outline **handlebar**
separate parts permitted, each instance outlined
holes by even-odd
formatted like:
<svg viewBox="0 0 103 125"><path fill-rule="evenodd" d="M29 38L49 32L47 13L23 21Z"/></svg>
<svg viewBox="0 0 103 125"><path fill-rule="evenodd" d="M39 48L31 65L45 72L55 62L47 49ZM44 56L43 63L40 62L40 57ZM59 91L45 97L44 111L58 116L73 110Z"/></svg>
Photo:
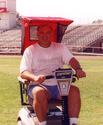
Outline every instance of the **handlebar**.
<svg viewBox="0 0 103 125"><path fill-rule="evenodd" d="M73 74L72 82L74 83L75 82L77 78L76 74ZM48 75L44 78L49 79L55 78L55 76L53 75Z"/></svg>
<svg viewBox="0 0 103 125"><path fill-rule="evenodd" d="M44 78L49 79L51 79L55 77L52 75L48 75Z"/></svg>

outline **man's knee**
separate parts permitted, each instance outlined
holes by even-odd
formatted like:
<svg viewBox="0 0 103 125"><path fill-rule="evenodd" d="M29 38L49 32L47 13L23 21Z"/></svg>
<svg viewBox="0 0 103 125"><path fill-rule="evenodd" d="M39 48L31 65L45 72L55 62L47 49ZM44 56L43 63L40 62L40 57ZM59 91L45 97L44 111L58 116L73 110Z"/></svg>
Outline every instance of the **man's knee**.
<svg viewBox="0 0 103 125"><path fill-rule="evenodd" d="M46 93L44 89L40 87L35 87L32 91L33 98L39 101L41 101L47 99L47 97Z"/></svg>

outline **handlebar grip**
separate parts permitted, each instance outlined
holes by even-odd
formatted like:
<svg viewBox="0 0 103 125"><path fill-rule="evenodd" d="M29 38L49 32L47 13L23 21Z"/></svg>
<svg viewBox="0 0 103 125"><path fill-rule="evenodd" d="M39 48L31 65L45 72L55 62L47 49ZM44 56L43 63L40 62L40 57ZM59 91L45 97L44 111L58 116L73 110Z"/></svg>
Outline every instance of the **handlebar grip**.
<svg viewBox="0 0 103 125"><path fill-rule="evenodd" d="M72 75L75 77L77 77L77 75L75 74Z"/></svg>
<svg viewBox="0 0 103 125"><path fill-rule="evenodd" d="M76 81L77 77L77 75L75 74L73 74L72 82L74 83Z"/></svg>
<svg viewBox="0 0 103 125"><path fill-rule="evenodd" d="M52 75L48 75L44 78L49 79L51 79L55 77Z"/></svg>

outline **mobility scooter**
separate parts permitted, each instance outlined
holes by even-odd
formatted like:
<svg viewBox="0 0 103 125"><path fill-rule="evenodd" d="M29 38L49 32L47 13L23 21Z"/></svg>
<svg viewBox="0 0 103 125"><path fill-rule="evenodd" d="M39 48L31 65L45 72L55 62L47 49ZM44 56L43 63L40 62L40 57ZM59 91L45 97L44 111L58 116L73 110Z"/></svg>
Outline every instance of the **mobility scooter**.
<svg viewBox="0 0 103 125"><path fill-rule="evenodd" d="M67 111L67 96L69 92L70 85L75 81L75 77L72 69L70 68L62 68L58 69L55 72L49 76L46 76L46 79L54 78L57 80L58 86L59 91L62 98L62 100L51 100L49 104L47 116L47 124L50 125L54 124L63 125L69 125L69 117ZM37 27L46 24L52 25L51 26L53 30L53 35L51 39L52 41L57 42L61 42L63 36L68 25L72 23L73 21L68 19L55 17L24 17L22 20L22 41L21 54L23 54L24 50L29 46L36 43L38 41L37 34ZM21 104L23 106L20 110L18 114L18 118L17 119L18 125L37 125L38 123L38 121L35 112L32 107L31 100L28 96L27 92L28 86L28 81L24 79L23 79L19 76L18 78L20 85Z"/></svg>

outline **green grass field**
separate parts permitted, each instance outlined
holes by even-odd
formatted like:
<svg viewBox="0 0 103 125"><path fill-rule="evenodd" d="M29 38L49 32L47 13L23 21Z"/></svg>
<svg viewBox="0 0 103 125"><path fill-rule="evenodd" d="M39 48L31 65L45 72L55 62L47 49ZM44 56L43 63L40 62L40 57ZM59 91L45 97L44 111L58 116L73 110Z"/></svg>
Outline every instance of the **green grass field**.
<svg viewBox="0 0 103 125"><path fill-rule="evenodd" d="M76 84L80 89L81 93L82 104L79 121L79 125L103 125L103 57L101 58L90 58L86 57L81 58L77 57L81 63L85 70L87 74L87 77L79 80ZM19 85L17 79L17 77L19 73L19 66L21 57L19 56L0 56L0 125L15 125L18 123L16 122L17 118L18 112L21 106L20 105Z"/></svg>

